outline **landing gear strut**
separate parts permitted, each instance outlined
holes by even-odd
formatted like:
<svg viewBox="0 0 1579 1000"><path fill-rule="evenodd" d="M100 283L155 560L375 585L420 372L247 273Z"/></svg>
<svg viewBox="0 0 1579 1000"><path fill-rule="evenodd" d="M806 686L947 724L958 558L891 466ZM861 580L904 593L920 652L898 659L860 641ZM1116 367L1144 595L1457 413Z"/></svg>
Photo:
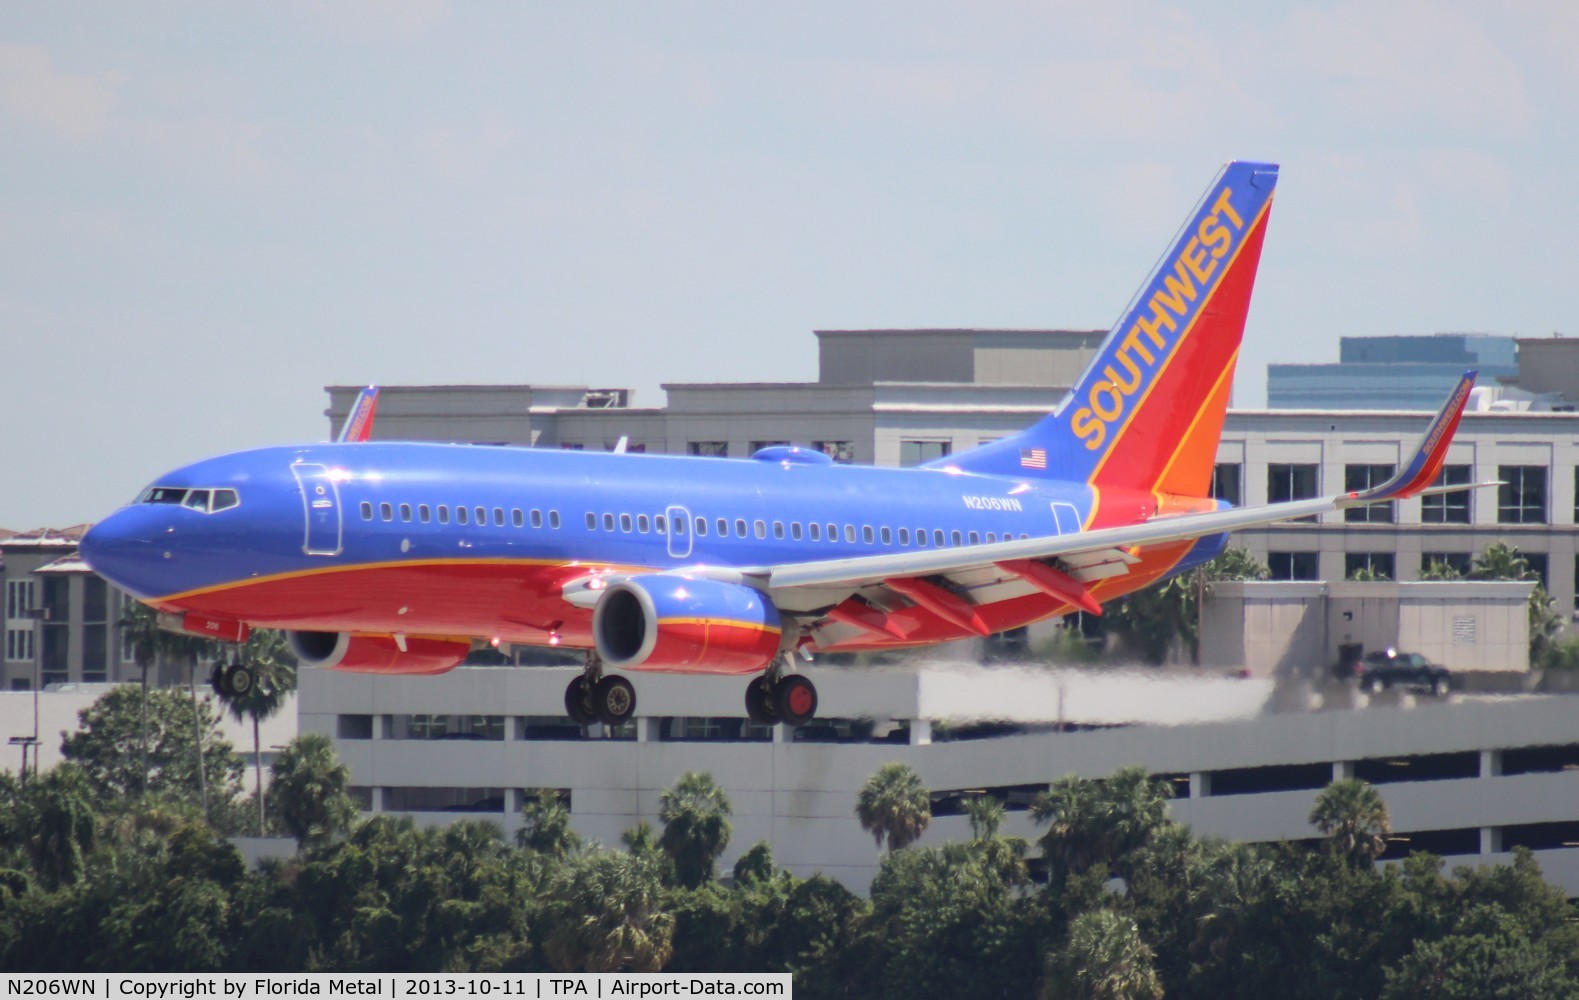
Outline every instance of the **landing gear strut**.
<svg viewBox="0 0 1579 1000"><path fill-rule="evenodd" d="M597 721L609 726L619 726L630 719L636 706L636 694L630 682L622 676L603 674L601 660L595 652L589 652L583 675L571 681L565 692L566 714L578 725L585 726Z"/></svg>
<svg viewBox="0 0 1579 1000"><path fill-rule="evenodd" d="M802 675L784 673L784 662L781 657L773 663L765 673L753 679L747 686L745 701L748 717L755 723L769 725L781 722L793 727L803 726L814 718L818 704L818 696L814 684Z"/></svg>

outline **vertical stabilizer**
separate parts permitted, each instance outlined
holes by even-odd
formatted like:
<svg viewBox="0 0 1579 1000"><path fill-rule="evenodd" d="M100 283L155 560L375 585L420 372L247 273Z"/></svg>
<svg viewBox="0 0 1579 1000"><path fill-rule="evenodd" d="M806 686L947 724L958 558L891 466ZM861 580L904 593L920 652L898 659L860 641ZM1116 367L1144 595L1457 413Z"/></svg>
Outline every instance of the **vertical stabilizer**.
<svg viewBox="0 0 1579 1000"><path fill-rule="evenodd" d="M1234 162L1222 169L1058 411L1024 432L931 464L974 472L1062 479L1201 497L1208 492L1278 170L1273 164Z"/></svg>

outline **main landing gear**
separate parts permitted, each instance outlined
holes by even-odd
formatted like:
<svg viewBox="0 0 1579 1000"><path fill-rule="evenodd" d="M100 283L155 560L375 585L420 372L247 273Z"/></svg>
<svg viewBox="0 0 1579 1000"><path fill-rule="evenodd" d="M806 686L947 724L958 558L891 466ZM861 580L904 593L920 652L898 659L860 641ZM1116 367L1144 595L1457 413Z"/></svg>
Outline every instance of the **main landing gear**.
<svg viewBox="0 0 1579 1000"><path fill-rule="evenodd" d="M214 666L210 678L212 688L216 695L222 698L242 697L250 693L256 682L255 674L251 667L238 661L230 664L219 663Z"/></svg>
<svg viewBox="0 0 1579 1000"><path fill-rule="evenodd" d="M745 703L748 716L755 723L769 725L781 722L792 727L806 726L814 717L819 703L815 685L803 675L784 673L784 662L782 656L772 664L765 673L753 679L746 688Z"/></svg>
<svg viewBox="0 0 1579 1000"><path fill-rule="evenodd" d="M601 660L595 652L589 652L582 676L571 681L565 692L566 714L578 725L586 726L597 721L612 727L621 725L632 717L636 704L636 695L633 687L627 679L618 675L603 675Z"/></svg>

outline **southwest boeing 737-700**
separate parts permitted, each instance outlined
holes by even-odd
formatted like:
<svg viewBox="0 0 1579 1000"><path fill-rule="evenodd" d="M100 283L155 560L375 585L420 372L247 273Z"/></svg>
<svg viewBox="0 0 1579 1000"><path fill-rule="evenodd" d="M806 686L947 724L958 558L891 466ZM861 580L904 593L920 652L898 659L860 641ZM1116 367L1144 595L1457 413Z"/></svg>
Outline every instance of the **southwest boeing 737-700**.
<svg viewBox="0 0 1579 1000"><path fill-rule="evenodd" d="M1057 411L1021 433L912 469L839 466L818 451L769 446L748 460L369 441L377 390L365 392L336 442L244 451L169 472L86 534L80 553L97 572L153 607L167 627L239 643L253 626L282 629L303 665L398 674L434 674L456 667L476 645L549 645L586 649L585 669L566 691L566 712L576 721L617 724L632 716L637 696L627 674L654 671L740 675L752 719L801 725L817 711L817 690L794 666L796 653L912 647L1004 631L1077 609L1099 614L1102 604L1217 556L1231 531L1430 491L1474 382L1467 372L1398 476L1368 491L1240 509L1209 497L1210 483L1278 172L1276 165L1235 161L1222 170ZM242 690L253 680L244 664L217 670L219 688Z"/></svg>

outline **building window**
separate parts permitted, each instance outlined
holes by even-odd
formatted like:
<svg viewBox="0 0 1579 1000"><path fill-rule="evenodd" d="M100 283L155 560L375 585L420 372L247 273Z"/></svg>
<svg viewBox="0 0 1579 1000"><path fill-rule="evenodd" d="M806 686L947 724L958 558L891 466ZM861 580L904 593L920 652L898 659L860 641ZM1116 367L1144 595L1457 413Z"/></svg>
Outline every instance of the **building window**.
<svg viewBox="0 0 1579 1000"><path fill-rule="evenodd" d="M1350 464L1345 466L1345 493L1362 492L1383 485L1394 476L1395 466L1390 464ZM1344 512L1344 521L1350 523L1392 523L1394 519L1394 503L1388 502L1348 508Z"/></svg>
<svg viewBox="0 0 1579 1000"><path fill-rule="evenodd" d="M1345 578L1352 580L1358 578L1395 580L1395 558L1392 552L1352 552L1345 554Z"/></svg>
<svg viewBox="0 0 1579 1000"><path fill-rule="evenodd" d="M946 441L905 440L901 442L900 465L906 467L918 465L945 457L950 454L950 443Z"/></svg>
<svg viewBox="0 0 1579 1000"><path fill-rule="evenodd" d="M1546 521L1547 468L1543 466L1506 466L1498 466L1498 478L1502 483L1498 491L1498 523L1525 524L1539 524Z"/></svg>
<svg viewBox="0 0 1579 1000"><path fill-rule="evenodd" d="M1268 466L1268 480L1267 497L1269 503L1275 503L1314 498L1318 495L1318 466L1314 464L1273 464Z"/></svg>
<svg viewBox="0 0 1579 1000"><path fill-rule="evenodd" d="M839 464L850 464L854 462L854 441L816 441L814 443L816 448Z"/></svg>
<svg viewBox="0 0 1579 1000"><path fill-rule="evenodd" d="M710 457L728 457L728 441L693 441L688 443L687 449L689 454L693 456Z"/></svg>
<svg viewBox="0 0 1579 1000"><path fill-rule="evenodd" d="M480 812L501 814L505 812L504 790L500 788L468 787L386 787L384 799L386 810L397 812Z"/></svg>
<svg viewBox="0 0 1579 1000"><path fill-rule="evenodd" d="M6 583L6 618L11 619L28 619L34 604L34 585L32 580L13 580Z"/></svg>
<svg viewBox="0 0 1579 1000"><path fill-rule="evenodd" d="M1531 574L1535 576L1543 590L1550 591L1549 580L1549 555L1543 552L1531 553L1521 551L1520 555L1525 559Z"/></svg>
<svg viewBox="0 0 1579 1000"><path fill-rule="evenodd" d="M1470 504L1472 491L1467 489L1450 493L1432 494L1422 497L1422 522L1432 524L1467 524L1471 522ZM1435 486L1466 485L1471 481L1471 465L1446 465L1435 481Z"/></svg>
<svg viewBox="0 0 1579 1000"><path fill-rule="evenodd" d="M1319 580L1318 552L1277 552L1268 553L1269 578L1275 580Z"/></svg>
<svg viewBox="0 0 1579 1000"><path fill-rule="evenodd" d="M562 442L560 446L562 450L571 450L575 451L584 450L584 443L576 442Z"/></svg>
<svg viewBox="0 0 1579 1000"><path fill-rule="evenodd" d="M6 660L16 662L31 662L34 658L33 632L29 630L17 629L11 629L6 632Z"/></svg>
<svg viewBox="0 0 1579 1000"><path fill-rule="evenodd" d="M1454 571L1461 577L1467 576L1471 570L1472 562L1472 554L1465 552L1423 552L1421 560L1422 576L1429 572L1432 566L1436 565L1449 568Z"/></svg>
<svg viewBox="0 0 1579 1000"><path fill-rule="evenodd" d="M1214 466L1210 496L1215 499L1223 500L1234 506L1243 506L1242 479L1243 466L1238 463L1219 463Z"/></svg>

